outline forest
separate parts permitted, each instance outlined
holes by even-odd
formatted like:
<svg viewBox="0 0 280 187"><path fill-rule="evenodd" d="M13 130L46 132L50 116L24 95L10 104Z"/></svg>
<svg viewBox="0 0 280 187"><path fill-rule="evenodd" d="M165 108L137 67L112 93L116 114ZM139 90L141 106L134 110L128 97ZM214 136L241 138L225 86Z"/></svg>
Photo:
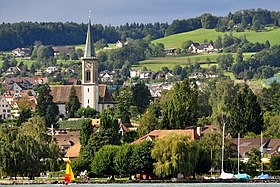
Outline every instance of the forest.
<svg viewBox="0 0 280 187"><path fill-rule="evenodd" d="M94 40L95 42L101 39L105 39L109 43L113 43L119 40L124 40L129 38L134 39L141 39L148 37L155 39L174 34L195 30L201 28L212 29L214 28L218 31L222 31L222 32L234 30L241 32L247 29L251 29L256 31L260 31L267 26L279 26L280 12L269 11L262 9L254 9L250 10L242 10L234 13L230 13L226 16L222 17L218 17L208 13L203 14L199 17L180 20L174 20L171 24L165 23L149 23L145 24L141 23L127 23L124 25L116 26L97 24L93 24ZM22 22L18 23L2 23L0 26L0 51L5 51L14 49L18 47L32 47L35 41L40 41L45 45L70 45L83 44L85 39L87 26L83 23L63 22Z"/></svg>

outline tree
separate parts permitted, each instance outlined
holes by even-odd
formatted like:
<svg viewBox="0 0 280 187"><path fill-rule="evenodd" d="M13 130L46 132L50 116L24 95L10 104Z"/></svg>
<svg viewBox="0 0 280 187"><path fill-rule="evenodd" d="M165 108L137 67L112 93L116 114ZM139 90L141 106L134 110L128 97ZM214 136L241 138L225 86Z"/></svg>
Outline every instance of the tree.
<svg viewBox="0 0 280 187"><path fill-rule="evenodd" d="M131 173L136 174L145 174L149 175L149 174L153 173L153 164L155 160L153 159L151 155L151 151L153 147L153 143L150 141L143 141L143 142L139 144L134 147L133 152L131 157L131 161L129 167L130 169L131 167Z"/></svg>
<svg viewBox="0 0 280 187"><path fill-rule="evenodd" d="M138 83L134 85L133 85L131 89L132 90L133 98L133 105L137 107L138 111L139 114L142 115L148 107L150 103L151 98L151 94L147 86L143 83Z"/></svg>
<svg viewBox="0 0 280 187"><path fill-rule="evenodd" d="M228 120L229 116L229 112L232 101L236 94L238 90L238 86L233 84L235 82L229 79L221 79L219 82L215 83L215 84L211 90L212 90L210 96L209 101L212 107L212 120L214 123L220 127Z"/></svg>
<svg viewBox="0 0 280 187"><path fill-rule="evenodd" d="M236 59L236 63L241 63L239 64L243 63L243 54L241 49L239 47L237 50Z"/></svg>
<svg viewBox="0 0 280 187"><path fill-rule="evenodd" d="M36 109L36 113L40 116L44 118L45 123L47 127L51 127L51 125L56 125L57 120L57 116L59 113L58 106L53 102L53 98L50 94L51 91L49 86L46 84L40 86L38 93Z"/></svg>
<svg viewBox="0 0 280 187"><path fill-rule="evenodd" d="M85 119L87 120L83 120L81 124L80 135L80 142L82 147L87 145L88 143L88 141L90 137L93 132L93 127L91 123L91 120L89 119Z"/></svg>
<svg viewBox="0 0 280 187"><path fill-rule="evenodd" d="M173 129L182 129L187 127L188 126L196 124L198 116L198 89L196 84L193 80L185 79L184 81L180 83L176 83L173 90L171 92L171 100L169 100L164 104L163 109L163 117L162 124L166 127L164 128Z"/></svg>
<svg viewBox="0 0 280 187"><path fill-rule="evenodd" d="M222 37L219 35L216 40L214 44L215 48L220 49L222 48Z"/></svg>
<svg viewBox="0 0 280 187"><path fill-rule="evenodd" d="M75 87L73 85L71 88L69 97L67 102L66 103L66 109L68 117L71 118L75 117L76 112L77 112L80 107L80 103L76 93Z"/></svg>
<svg viewBox="0 0 280 187"><path fill-rule="evenodd" d="M32 74L32 76L35 72L35 68L32 62L32 65L30 67L30 74Z"/></svg>
<svg viewBox="0 0 280 187"><path fill-rule="evenodd" d="M37 50L37 59L40 60L47 60L51 57L54 57L54 51L52 47L50 46L46 46L40 45Z"/></svg>
<svg viewBox="0 0 280 187"><path fill-rule="evenodd" d="M26 108L28 109L22 109L24 110L20 111L20 113L17 124L20 125L24 122L25 122L30 118L32 117L32 113L30 108Z"/></svg>
<svg viewBox="0 0 280 187"><path fill-rule="evenodd" d="M184 134L171 134L161 138L160 138L155 141L155 145L152 151L152 157L156 160L155 167L155 174L160 177L170 177L168 176L175 177L179 172L185 176L189 176L193 174L195 169L195 165L197 161L198 155L198 151L196 147L192 144L188 135Z"/></svg>
<svg viewBox="0 0 280 187"><path fill-rule="evenodd" d="M124 176L129 174L130 176L134 173L131 171L135 168L131 168L131 164L129 164L133 161L131 159L133 152L133 150L135 146L134 144L125 144L121 146L120 146L119 150L116 153L114 161L115 171L116 171L118 175L120 175Z"/></svg>
<svg viewBox="0 0 280 187"><path fill-rule="evenodd" d="M131 116L130 107L132 106L133 102L133 94L130 87L126 86L123 86L119 91L116 101L117 101L116 107L116 111L118 115L124 123L125 122L130 122L130 114Z"/></svg>
<svg viewBox="0 0 280 187"><path fill-rule="evenodd" d="M217 23L218 19L211 14L210 13L206 13L201 16L201 21L202 27L206 29L210 29L215 28Z"/></svg>
<svg viewBox="0 0 280 187"><path fill-rule="evenodd" d="M280 111L280 105L279 107L280 99L280 83L279 83L275 81L271 83L269 88L264 88L259 96L259 100L261 105L268 111L279 113Z"/></svg>
<svg viewBox="0 0 280 187"><path fill-rule="evenodd" d="M223 55L219 55L217 59L217 61L219 65L219 67L223 70L229 70L229 69L232 65L234 62L234 60L231 54L221 54Z"/></svg>
<svg viewBox="0 0 280 187"><path fill-rule="evenodd" d="M245 85L237 94L234 98L231 106L230 113L230 120L228 125L227 126L228 131L232 134L233 137L237 137L238 132L239 133L240 133L242 137L244 135L248 132L252 132L256 134L260 134L260 133L263 129L263 118L261 108L257 100L256 96L252 91L246 83Z"/></svg>
<svg viewBox="0 0 280 187"><path fill-rule="evenodd" d="M270 160L270 169L275 170L279 170L280 168L280 156L272 156Z"/></svg>
<svg viewBox="0 0 280 187"><path fill-rule="evenodd" d="M103 146L98 152L96 152L93 160L91 164L91 169L94 174L105 176L112 176L112 178L110 179L114 180L114 176L116 173L114 161L116 153L118 152L119 148L118 146L108 145Z"/></svg>
<svg viewBox="0 0 280 187"><path fill-rule="evenodd" d="M148 111L141 117L140 122L140 123L138 131L140 137L141 137L156 129L158 129L159 124L158 120L155 116L155 114L149 111Z"/></svg>

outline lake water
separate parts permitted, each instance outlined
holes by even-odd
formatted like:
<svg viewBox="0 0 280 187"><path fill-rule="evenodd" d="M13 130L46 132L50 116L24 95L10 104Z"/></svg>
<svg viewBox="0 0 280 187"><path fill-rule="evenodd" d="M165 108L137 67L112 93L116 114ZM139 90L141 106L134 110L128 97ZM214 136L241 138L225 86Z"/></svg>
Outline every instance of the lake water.
<svg viewBox="0 0 280 187"><path fill-rule="evenodd" d="M279 187L280 185L279 183L231 183L197 183L193 184L187 183L172 183L156 184L143 183L139 184L72 184L68 186L75 187L123 187L121 186L128 187ZM63 186L60 184L50 184L44 185L46 184L42 184L40 185L8 185L9 186L22 187L49 187L49 186L53 187L58 186ZM0 185L0 187L6 187L8 186L7 185Z"/></svg>

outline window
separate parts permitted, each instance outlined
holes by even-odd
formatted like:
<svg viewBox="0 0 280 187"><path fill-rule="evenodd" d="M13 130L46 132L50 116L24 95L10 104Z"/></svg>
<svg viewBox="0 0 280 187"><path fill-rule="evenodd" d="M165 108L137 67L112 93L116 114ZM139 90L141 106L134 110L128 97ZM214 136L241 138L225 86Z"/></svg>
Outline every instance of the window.
<svg viewBox="0 0 280 187"><path fill-rule="evenodd" d="M88 91L89 93L89 89L88 87Z"/></svg>
<svg viewBox="0 0 280 187"><path fill-rule="evenodd" d="M88 69L86 72L86 81L90 81L91 79L91 73Z"/></svg>
<svg viewBox="0 0 280 187"><path fill-rule="evenodd" d="M3 112L6 112L6 109L3 109Z"/></svg>
<svg viewBox="0 0 280 187"><path fill-rule="evenodd" d="M11 112L9 108L7 111L9 114Z"/></svg>
<svg viewBox="0 0 280 187"><path fill-rule="evenodd" d="M88 100L88 105L89 103L89 98Z"/></svg>

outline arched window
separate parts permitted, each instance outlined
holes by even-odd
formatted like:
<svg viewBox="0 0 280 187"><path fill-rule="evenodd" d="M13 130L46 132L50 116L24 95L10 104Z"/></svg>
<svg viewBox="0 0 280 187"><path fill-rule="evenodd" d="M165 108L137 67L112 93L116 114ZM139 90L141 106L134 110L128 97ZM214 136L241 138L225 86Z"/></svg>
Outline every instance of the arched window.
<svg viewBox="0 0 280 187"><path fill-rule="evenodd" d="M91 73L88 69L86 72L86 81L90 81L91 79Z"/></svg>

